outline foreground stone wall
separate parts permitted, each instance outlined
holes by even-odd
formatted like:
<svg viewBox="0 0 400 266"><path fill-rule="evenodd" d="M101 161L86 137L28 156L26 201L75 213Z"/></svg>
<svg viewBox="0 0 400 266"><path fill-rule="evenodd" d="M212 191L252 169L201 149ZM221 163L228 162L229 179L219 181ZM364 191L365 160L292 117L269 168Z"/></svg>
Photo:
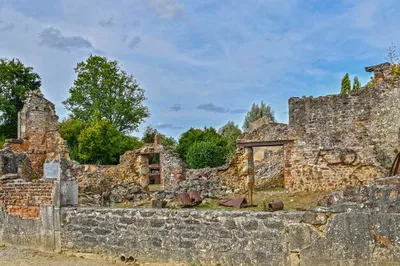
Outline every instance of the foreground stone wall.
<svg viewBox="0 0 400 266"><path fill-rule="evenodd" d="M62 209L62 231L62 249L75 252L85 252L106 254L118 258L131 256L141 262L185 262L196 265L340 265L395 265L400 262L400 231L396 224L400 224L400 213L381 213L361 212L356 208L341 212L337 212L332 209L322 208L306 212L292 212L260 213L241 211L224 212L215 211L128 209L85 208L71 209Z"/></svg>
<svg viewBox="0 0 400 266"><path fill-rule="evenodd" d="M263 265L267 262L271 265L289 265L288 248L284 241L285 235L285 227L290 223L301 221L301 213L283 213L279 214L267 213L235 212L201 211L181 210L177 211L167 210L133 209L79 208L77 209L62 209L62 248L73 251L101 253L117 257L123 256L127 257L131 256L148 261L152 260L161 262L174 261L186 262L200 265L214 265L218 263L225 265Z"/></svg>

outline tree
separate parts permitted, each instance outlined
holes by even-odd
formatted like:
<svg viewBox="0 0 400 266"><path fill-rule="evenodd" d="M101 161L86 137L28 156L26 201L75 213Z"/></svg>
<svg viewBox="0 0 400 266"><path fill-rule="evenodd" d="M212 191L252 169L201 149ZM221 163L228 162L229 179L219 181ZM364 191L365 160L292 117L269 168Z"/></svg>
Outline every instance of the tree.
<svg viewBox="0 0 400 266"><path fill-rule="evenodd" d="M397 53L396 49L396 45L392 42L391 46L387 49L387 55L386 60L388 60L392 65L396 65L399 64L399 55Z"/></svg>
<svg viewBox="0 0 400 266"><path fill-rule="evenodd" d="M73 118L79 119L86 122L92 122L96 119L108 119L118 131L125 132L129 132L137 129L139 124L149 115L148 109L142 104L145 99L144 91L135 80L133 76L128 74L119 67L117 61L113 61L103 57L91 55L85 62L79 62L74 70L77 74L77 77L69 91L71 96L63 102L65 106L72 114Z"/></svg>
<svg viewBox="0 0 400 266"><path fill-rule="evenodd" d="M229 143L229 155L233 155L236 149L236 140L242 132L239 127L239 126L234 123L233 121L229 121L226 125L222 126L218 131L218 133L228 139Z"/></svg>
<svg viewBox="0 0 400 266"><path fill-rule="evenodd" d="M142 140L145 143L154 143L154 139L156 134L160 135L161 139L163 145L172 149L175 149L177 144L177 141L172 137L168 137L165 135L158 132L158 130L150 126L147 126L145 130L143 135Z"/></svg>
<svg viewBox="0 0 400 266"><path fill-rule="evenodd" d="M18 112L22 109L26 94L28 91L39 90L41 85L41 80L38 74L34 72L32 67L27 67L18 59L9 60L4 58L0 58L0 133L1 138L17 138Z"/></svg>
<svg viewBox="0 0 400 266"><path fill-rule="evenodd" d="M221 152L224 156L224 162L228 157L231 153L231 148L229 144L229 140L225 137L217 133L214 127L208 127L210 128L205 127L204 129L197 129L191 128L187 131L182 134L178 142L178 144L175 150L180 156L186 162L190 165L188 162L188 152L191 146L198 142L211 142L217 146L221 148Z"/></svg>
<svg viewBox="0 0 400 266"><path fill-rule="evenodd" d="M361 88L361 84L357 76L355 76L354 79L353 83L353 87L352 91L357 91Z"/></svg>
<svg viewBox="0 0 400 266"><path fill-rule="evenodd" d="M60 123L59 128L60 135L61 135L63 139L67 141L67 146L68 144L71 159L78 161L79 161L78 148L79 144L78 140L79 136L81 133L86 127L86 123L80 120L71 118L68 118Z"/></svg>
<svg viewBox="0 0 400 266"><path fill-rule="evenodd" d="M109 121L105 119L92 122L89 126L82 130L78 138L78 153L80 161L84 163L109 164L114 164L118 163L120 155L129 150L132 150L140 147L141 143L135 137L126 136L121 132Z"/></svg>
<svg viewBox="0 0 400 266"><path fill-rule="evenodd" d="M349 75L347 72L343 78L342 77L341 86L341 94L346 94L350 93L351 89L351 82L349 76Z"/></svg>
<svg viewBox="0 0 400 266"><path fill-rule="evenodd" d="M141 140L145 143L154 143L154 141L156 134L159 134L157 129L154 128L150 126L147 126L145 129L143 136Z"/></svg>
<svg viewBox="0 0 400 266"><path fill-rule="evenodd" d="M187 158L186 162L190 168L198 169L208 167L215 167L223 165L226 161L225 152L222 147L218 146L215 142L206 141L204 142L196 142L189 147L187 154Z"/></svg>
<svg viewBox="0 0 400 266"><path fill-rule="evenodd" d="M203 130L199 129L191 128L190 129L183 133L180 137L178 141L178 144L175 150L180 156L181 158L185 159L186 154L190 146L197 141L201 141L202 139L203 134Z"/></svg>
<svg viewBox="0 0 400 266"><path fill-rule="evenodd" d="M246 115L243 126L243 131L248 131L249 129L249 124L265 116L269 118L272 122L275 122L274 112L270 106L261 101L260 105L253 103L253 104L250 110Z"/></svg>

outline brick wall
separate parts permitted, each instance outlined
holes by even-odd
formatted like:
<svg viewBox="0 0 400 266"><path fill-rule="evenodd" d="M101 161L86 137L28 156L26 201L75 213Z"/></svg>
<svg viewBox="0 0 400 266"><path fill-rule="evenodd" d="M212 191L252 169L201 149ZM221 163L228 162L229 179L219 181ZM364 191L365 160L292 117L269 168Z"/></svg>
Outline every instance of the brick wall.
<svg viewBox="0 0 400 266"><path fill-rule="evenodd" d="M0 204L4 206L5 211L10 214L18 216L22 218L39 218L40 214L40 205L48 205L52 204L52 200L53 182L45 180L34 180L31 182L27 182L11 184L12 183L4 184L0 184Z"/></svg>

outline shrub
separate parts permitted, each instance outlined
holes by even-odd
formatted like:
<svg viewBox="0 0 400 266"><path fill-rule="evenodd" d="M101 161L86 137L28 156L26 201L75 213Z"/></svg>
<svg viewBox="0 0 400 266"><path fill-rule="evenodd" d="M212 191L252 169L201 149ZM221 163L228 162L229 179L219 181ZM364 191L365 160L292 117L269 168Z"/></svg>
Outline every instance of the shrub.
<svg viewBox="0 0 400 266"><path fill-rule="evenodd" d="M226 161L226 153L222 147L218 146L213 142L208 141L206 142L196 142L189 147L186 158L186 161L190 168L198 169L208 167L215 167L223 165Z"/></svg>

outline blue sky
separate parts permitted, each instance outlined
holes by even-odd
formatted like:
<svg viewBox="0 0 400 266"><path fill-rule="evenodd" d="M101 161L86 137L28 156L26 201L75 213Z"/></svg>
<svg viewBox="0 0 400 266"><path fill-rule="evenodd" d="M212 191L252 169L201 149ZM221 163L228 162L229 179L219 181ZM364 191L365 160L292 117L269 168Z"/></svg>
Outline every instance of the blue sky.
<svg viewBox="0 0 400 266"><path fill-rule="evenodd" d="M151 124L165 134L177 137L188 128L209 126L220 127L230 120L242 125L245 114L252 104L263 100L272 106L278 121L287 123L288 99L294 96L317 96L337 93L340 89L340 80L347 71L353 78L356 74L364 85L370 75L363 70L365 66L381 63L385 60L387 47L393 42L400 45L400 27L398 19L400 4L397 0L354 1L350 0L289 0L285 1L253 0L75 0L0 0L0 56L8 58L17 57L27 65L32 66L42 79L42 89L46 97L56 104L57 112L61 118L68 115L61 102L68 97L68 91L76 76L73 70L77 62L85 60L89 54L100 54L119 61L125 70L133 75L146 91L147 101L151 116L141 128Z"/></svg>

